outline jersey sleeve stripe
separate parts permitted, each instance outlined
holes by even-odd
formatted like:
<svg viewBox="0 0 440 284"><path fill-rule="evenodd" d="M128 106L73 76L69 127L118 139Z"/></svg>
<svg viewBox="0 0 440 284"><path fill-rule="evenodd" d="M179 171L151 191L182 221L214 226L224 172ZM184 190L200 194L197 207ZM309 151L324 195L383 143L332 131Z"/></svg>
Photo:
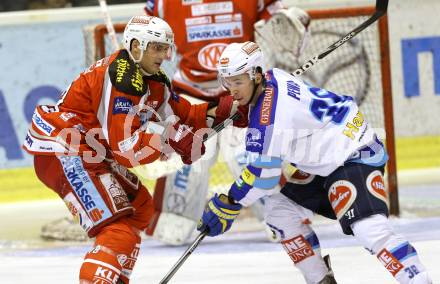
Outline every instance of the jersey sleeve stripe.
<svg viewBox="0 0 440 284"><path fill-rule="evenodd" d="M255 178L255 180L253 186L256 187L263 189L271 189L277 185L279 181L280 177L281 176L274 176L276 177L264 178Z"/></svg>
<svg viewBox="0 0 440 284"><path fill-rule="evenodd" d="M280 158L264 156L260 156L251 164L253 167L260 168L280 168L281 166L282 161Z"/></svg>
<svg viewBox="0 0 440 284"><path fill-rule="evenodd" d="M246 168L242 173L241 175L241 179L247 184L251 186L258 187L264 189L270 189L278 184L280 176L279 174L274 176L265 177L261 177L254 174Z"/></svg>
<svg viewBox="0 0 440 284"><path fill-rule="evenodd" d="M108 72L106 72L103 89L102 92L101 100L98 109L97 116L98 120L100 123L102 128L103 134L108 143L109 140L108 131L108 124L107 126L109 111L109 107L111 95L112 86L111 81L108 75Z"/></svg>

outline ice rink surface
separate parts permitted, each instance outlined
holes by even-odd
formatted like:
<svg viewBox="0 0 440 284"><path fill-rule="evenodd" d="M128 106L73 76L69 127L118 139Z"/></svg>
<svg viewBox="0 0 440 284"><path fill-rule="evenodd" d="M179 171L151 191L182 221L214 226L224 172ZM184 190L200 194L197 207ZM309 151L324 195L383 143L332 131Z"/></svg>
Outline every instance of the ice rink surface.
<svg viewBox="0 0 440 284"><path fill-rule="evenodd" d="M0 205L0 213L3 225L0 229L0 283L77 283L78 271L85 253L91 246L91 242L85 243L43 242L35 237L36 230L43 219L49 220L66 213L62 201L22 206ZM207 237L179 270L169 283L248 283L252 284L273 283L305 283L300 273L293 265L281 245L268 242L263 231L232 232L216 238ZM405 200L401 218L392 218L391 221L394 228L412 242L435 283L440 283L440 262L437 258L440 254L440 215L430 216L427 211L433 212L439 208L433 197L438 197L438 187L416 187L408 192L401 190L401 199ZM397 283L377 260L358 244L354 238L343 235L337 223L318 218L313 224L320 241L323 255L330 254L333 268L338 283L368 284ZM141 252L133 274L131 283L158 283L184 252L186 247L169 247L151 239L145 239L141 247Z"/></svg>

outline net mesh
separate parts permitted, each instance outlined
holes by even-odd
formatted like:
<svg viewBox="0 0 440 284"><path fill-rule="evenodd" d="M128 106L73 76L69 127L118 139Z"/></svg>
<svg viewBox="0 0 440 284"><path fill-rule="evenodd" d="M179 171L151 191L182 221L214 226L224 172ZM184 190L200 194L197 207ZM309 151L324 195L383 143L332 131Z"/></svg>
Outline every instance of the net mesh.
<svg viewBox="0 0 440 284"><path fill-rule="evenodd" d="M316 65L305 72L301 77L312 85L324 88L335 93L354 97L367 119L374 127L379 129L379 134L383 139L384 132L379 128L384 128L384 123L380 63L380 54L377 24L371 26L335 50ZM259 43L267 59L267 65L277 67L292 72L305 63L311 58L327 49L330 45L344 37L350 31L366 20L369 16L358 16L354 17L332 18L313 20L309 28L311 33L307 45L299 58L295 58L287 52L275 54L271 51L269 43L263 42Z"/></svg>

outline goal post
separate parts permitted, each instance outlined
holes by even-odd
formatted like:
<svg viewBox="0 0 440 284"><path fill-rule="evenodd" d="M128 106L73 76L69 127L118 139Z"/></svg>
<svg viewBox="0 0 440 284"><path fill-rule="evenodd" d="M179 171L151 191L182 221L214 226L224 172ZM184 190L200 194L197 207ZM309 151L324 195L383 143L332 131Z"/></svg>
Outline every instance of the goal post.
<svg viewBox="0 0 440 284"><path fill-rule="evenodd" d="M388 29L388 20L386 15L328 56L321 62L306 72L302 77L317 86L325 88L340 94L351 95L355 98L370 124L378 130L380 138L384 139L389 157L386 170L386 181L389 198L390 214L399 215L399 209L394 129L392 97L390 57ZM317 9L307 10L312 19L310 27L311 36L305 50L297 62L282 62L274 57L273 65L287 70L292 71L312 56L320 52L346 33L364 21L375 12L375 7L351 7L347 8ZM105 24L84 27L83 33L85 39L86 65L90 65L97 60L110 54L112 50L111 40L108 34ZM230 173L225 173L225 166L217 164L213 168L221 168L219 175L226 175L223 182L227 185L232 181ZM114 27L118 40L122 39L125 23L115 23ZM270 51L262 49L265 54L271 56Z"/></svg>

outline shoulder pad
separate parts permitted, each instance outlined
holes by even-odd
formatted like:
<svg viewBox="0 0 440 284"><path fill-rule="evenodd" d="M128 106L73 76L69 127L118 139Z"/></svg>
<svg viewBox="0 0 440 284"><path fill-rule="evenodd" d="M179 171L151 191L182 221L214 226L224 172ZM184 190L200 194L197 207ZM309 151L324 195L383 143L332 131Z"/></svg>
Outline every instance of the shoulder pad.
<svg viewBox="0 0 440 284"><path fill-rule="evenodd" d="M125 50L121 50L115 59L111 63L109 67L109 73L110 79L114 87L119 91L129 95L138 96L142 96L146 93L148 88L148 84L143 80L143 75L139 67L130 59L128 54Z"/></svg>

